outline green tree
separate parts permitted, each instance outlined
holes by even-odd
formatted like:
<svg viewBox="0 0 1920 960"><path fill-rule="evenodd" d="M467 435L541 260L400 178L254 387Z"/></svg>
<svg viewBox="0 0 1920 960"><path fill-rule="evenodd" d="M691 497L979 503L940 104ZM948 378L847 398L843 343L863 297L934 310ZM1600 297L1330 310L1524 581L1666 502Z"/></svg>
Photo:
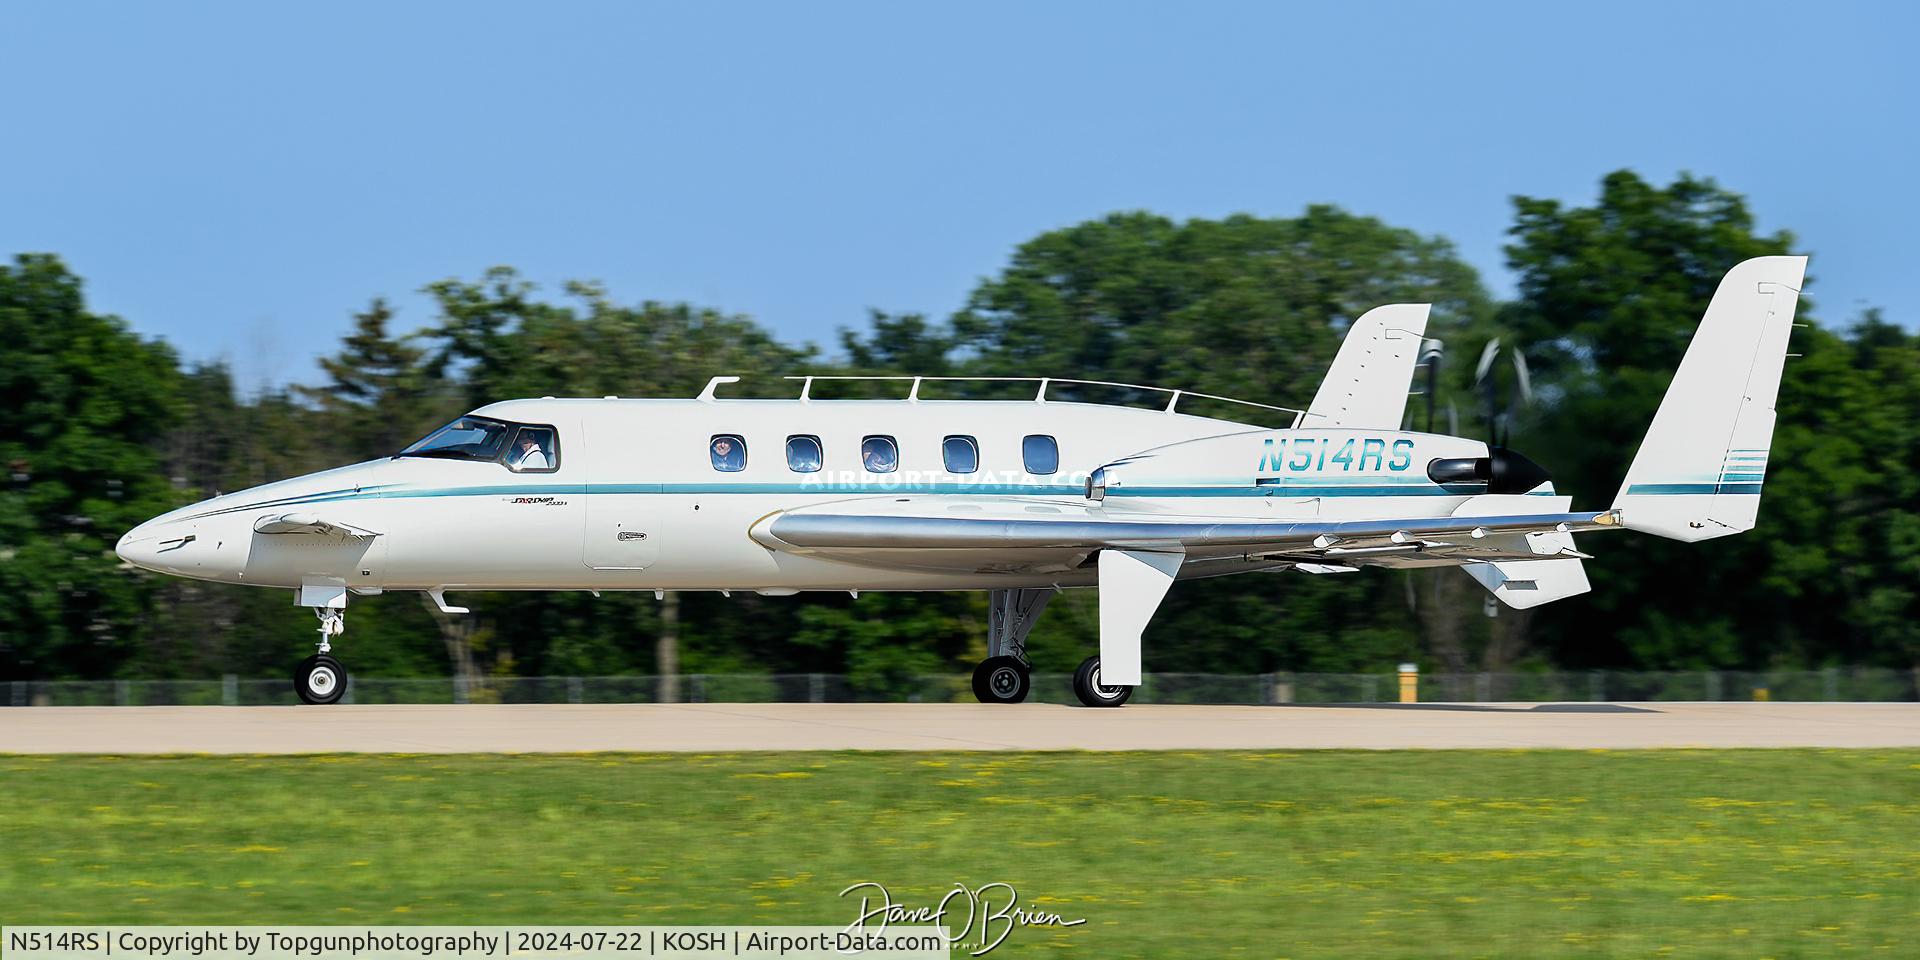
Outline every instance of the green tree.
<svg viewBox="0 0 1920 960"><path fill-rule="evenodd" d="M8 470L0 495L0 595L0 675L27 677L111 676L141 640L148 597L147 579L123 568L112 548L123 532L180 501L161 469L161 440L178 415L180 382L173 353L164 344L139 338L120 319L87 311L80 280L52 255L22 255L0 270L0 343L6 343L6 361L0 368L0 463Z"/></svg>
<svg viewBox="0 0 1920 960"><path fill-rule="evenodd" d="M340 353L318 361L328 381L319 387L298 386L293 389L297 397L313 405L326 425L329 445L351 460L393 454L455 413L440 401L424 367L425 350L388 333L394 314L384 299L375 298L366 311L356 314L354 329L344 339Z"/></svg>
<svg viewBox="0 0 1920 960"><path fill-rule="evenodd" d="M967 366L972 373L1101 377L1174 386L1279 403L1307 403L1337 348L1345 323L1383 302L1433 302L1432 328L1438 336L1487 312L1491 305L1473 269L1458 259L1450 243L1326 206L1312 206L1301 217L1174 221L1146 213L1119 214L1042 235L1018 247L1009 267L977 288L953 324L961 343L978 354Z"/></svg>

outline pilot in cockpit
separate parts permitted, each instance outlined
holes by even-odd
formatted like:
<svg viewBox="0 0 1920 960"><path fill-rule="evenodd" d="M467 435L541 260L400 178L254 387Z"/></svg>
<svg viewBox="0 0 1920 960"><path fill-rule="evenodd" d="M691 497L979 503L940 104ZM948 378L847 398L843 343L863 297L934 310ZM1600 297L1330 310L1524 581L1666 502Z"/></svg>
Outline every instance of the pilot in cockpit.
<svg viewBox="0 0 1920 960"><path fill-rule="evenodd" d="M522 430L519 435L516 447L509 459L511 468L517 471L544 470L550 467L550 459L543 449L535 432L530 430Z"/></svg>

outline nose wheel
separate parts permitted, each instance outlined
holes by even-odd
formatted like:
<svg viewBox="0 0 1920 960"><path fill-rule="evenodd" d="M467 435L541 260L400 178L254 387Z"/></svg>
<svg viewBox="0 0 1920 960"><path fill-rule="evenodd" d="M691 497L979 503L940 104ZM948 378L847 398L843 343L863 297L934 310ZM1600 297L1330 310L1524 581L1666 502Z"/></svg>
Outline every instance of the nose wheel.
<svg viewBox="0 0 1920 960"><path fill-rule="evenodd" d="M337 703L345 694L348 674L339 661L327 654L317 654L301 662L293 675L295 691L302 703L320 705Z"/></svg>
<svg viewBox="0 0 1920 960"><path fill-rule="evenodd" d="M973 692L981 703L1018 703L1026 700L1031 688L1030 667L1014 656L993 656L985 659L975 669L972 680Z"/></svg>
<svg viewBox="0 0 1920 960"><path fill-rule="evenodd" d="M1101 684L1100 659L1097 655L1083 661L1074 673L1073 688L1077 698L1087 707L1118 707L1129 700L1134 690L1133 686L1110 686Z"/></svg>
<svg viewBox="0 0 1920 960"><path fill-rule="evenodd" d="M331 639L344 631L344 611L337 607L315 607L314 611L320 622L318 629L322 639L317 645L318 653L300 662L293 676L295 693L302 703L320 705L337 703L346 693L348 674L341 662L330 655Z"/></svg>

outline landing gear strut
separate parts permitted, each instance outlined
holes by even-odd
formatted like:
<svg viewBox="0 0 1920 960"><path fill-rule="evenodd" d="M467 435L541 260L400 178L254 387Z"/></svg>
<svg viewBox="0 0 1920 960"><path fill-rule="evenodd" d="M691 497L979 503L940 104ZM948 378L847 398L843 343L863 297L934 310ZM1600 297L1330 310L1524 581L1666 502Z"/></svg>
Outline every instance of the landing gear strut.
<svg viewBox="0 0 1920 960"><path fill-rule="evenodd" d="M343 665L330 655L330 638L344 632L344 611L338 608L316 607L315 612L320 621L319 632L322 638L317 644L318 652L300 663L294 674L294 690L303 704L334 704L346 694L348 675Z"/></svg>
<svg viewBox="0 0 1920 960"><path fill-rule="evenodd" d="M988 656L974 671L972 685L975 696L981 703L1016 703L1024 701L1031 691L1031 666L1026 656L1025 641L1038 617L1053 595L1052 589L991 590Z"/></svg>

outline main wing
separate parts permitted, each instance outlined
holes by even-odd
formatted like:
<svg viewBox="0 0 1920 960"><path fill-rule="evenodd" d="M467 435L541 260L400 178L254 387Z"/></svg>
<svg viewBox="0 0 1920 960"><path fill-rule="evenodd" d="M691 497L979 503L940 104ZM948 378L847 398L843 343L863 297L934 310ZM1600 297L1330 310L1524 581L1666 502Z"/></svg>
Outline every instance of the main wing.
<svg viewBox="0 0 1920 960"><path fill-rule="evenodd" d="M992 497L906 496L848 500L777 512L757 521L749 535L768 549L865 565L951 571L1029 573L1078 569L1100 549L1181 552L1190 560L1230 558L1331 566L1416 566L1579 557L1566 534L1619 527L1615 511L1330 521L1202 518L1122 511L1071 500L1043 501Z"/></svg>

